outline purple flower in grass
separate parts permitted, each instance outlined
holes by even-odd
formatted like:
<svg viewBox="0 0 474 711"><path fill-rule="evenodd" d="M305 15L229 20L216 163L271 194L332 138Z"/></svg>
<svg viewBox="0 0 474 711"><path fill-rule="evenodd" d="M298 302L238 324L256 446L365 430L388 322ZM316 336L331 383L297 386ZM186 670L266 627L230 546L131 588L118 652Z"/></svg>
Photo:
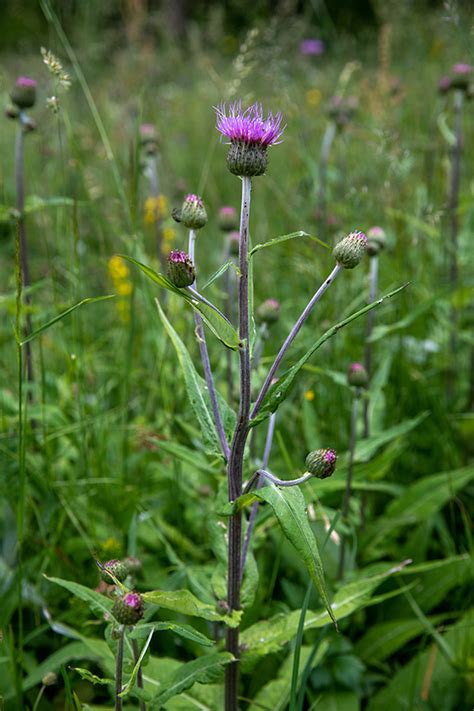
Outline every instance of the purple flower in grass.
<svg viewBox="0 0 474 711"><path fill-rule="evenodd" d="M25 109L30 108L35 105L37 83L34 79L24 76L20 76L16 81L15 85L11 93L11 98L14 104L20 109Z"/></svg>
<svg viewBox="0 0 474 711"><path fill-rule="evenodd" d="M195 269L193 263L185 252L180 250L172 250L168 257L168 264L167 275L171 282L178 288L184 288L193 284L195 280Z"/></svg>
<svg viewBox="0 0 474 711"><path fill-rule="evenodd" d="M313 38L308 38L301 41L300 46L300 53L305 56L319 56L323 54L325 50L325 45L323 41L319 39Z"/></svg>
<svg viewBox="0 0 474 711"><path fill-rule="evenodd" d="M452 66L451 73L451 88L463 90L467 90L472 79L473 73L472 66L466 63L457 63Z"/></svg>
<svg viewBox="0 0 474 711"><path fill-rule="evenodd" d="M278 144L285 128L282 124L282 116L280 112L275 115L270 112L264 118L262 104L255 103L246 109L242 108L241 101L229 105L228 110L224 104L215 108L217 120L217 130L224 136L229 139L230 147L227 162L230 172L236 175L247 177L262 175L266 169L268 161L267 150L269 146Z"/></svg>

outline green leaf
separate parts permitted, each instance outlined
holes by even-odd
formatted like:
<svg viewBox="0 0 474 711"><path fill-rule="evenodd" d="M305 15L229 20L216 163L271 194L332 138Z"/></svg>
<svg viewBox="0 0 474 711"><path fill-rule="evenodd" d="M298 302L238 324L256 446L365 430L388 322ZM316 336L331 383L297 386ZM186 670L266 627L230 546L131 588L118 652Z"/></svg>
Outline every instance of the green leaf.
<svg viewBox="0 0 474 711"><path fill-rule="evenodd" d="M214 646L215 642L199 632L189 625L183 624L179 624L169 621L165 621L163 622L154 622L141 624L135 627L129 635L129 638L141 638L151 630L159 632L162 631L170 631L186 639L206 647L210 647Z"/></svg>
<svg viewBox="0 0 474 711"><path fill-rule="evenodd" d="M154 629L151 629L145 642L138 658L134 666L131 674L127 684L123 687L122 691L119 695L123 697L130 692L133 688L136 682L137 677L144 658L146 654L152 638L154 633Z"/></svg>
<svg viewBox="0 0 474 711"><path fill-rule="evenodd" d="M413 215L406 213L399 209L387 208L385 212L388 215L396 219L400 219L410 225L417 230L423 232L432 238L437 238L440 234L440 230L432 225Z"/></svg>
<svg viewBox="0 0 474 711"><path fill-rule="evenodd" d="M307 568L311 578L332 620L336 625L336 619L330 604L324 579L324 573L321 559L316 539L309 523L306 511L306 503L303 495L299 487L280 488L271 484L253 492L256 498L267 503L271 506L284 534L295 548Z"/></svg>
<svg viewBox="0 0 474 711"><path fill-rule="evenodd" d="M205 284L200 287L201 291L203 291L207 288L230 268L236 270L237 270L236 264L233 259L229 259L217 270L211 276L205 283Z"/></svg>
<svg viewBox="0 0 474 711"><path fill-rule="evenodd" d="M360 702L358 694L353 691L341 691L324 691L318 695L318 707L327 711L359 711L360 707Z"/></svg>
<svg viewBox="0 0 474 711"><path fill-rule="evenodd" d="M474 464L451 472L445 472L425 477L410 486L395 500L388 505L383 515L368 527L363 540L364 555L370 555L385 538L395 530L404 526L412 526L428 519L437 512L462 488L474 478Z"/></svg>
<svg viewBox="0 0 474 711"><path fill-rule="evenodd" d="M424 633L424 627L422 622L416 618L406 619L399 618L392 621L380 623L371 626L366 634L355 644L355 651L361 658L370 663L379 662L383 661L405 646L406 643ZM429 618L432 624L438 624L451 615L446 613Z"/></svg>
<svg viewBox="0 0 474 711"><path fill-rule="evenodd" d="M359 441L356 447L354 461L360 463L369 461L377 451L381 447L391 442L397 438L402 437L419 425L428 416L429 412L425 412L412 419L404 421L373 436L367 439L363 439Z"/></svg>
<svg viewBox="0 0 474 711"><path fill-rule="evenodd" d="M45 575L44 577L49 581L54 583L64 588L80 599L86 602L91 610L92 611L100 616L112 616L113 601L105 596L78 583L61 579L54 577L49 577Z"/></svg>
<svg viewBox="0 0 474 711"><path fill-rule="evenodd" d="M182 614L201 618L210 621L223 622L232 627L238 626L241 618L241 611L233 611L231 615L220 614L213 605L203 602L187 590L165 591L158 590L150 592L144 593L143 597L145 601L158 605L166 609L172 610Z"/></svg>
<svg viewBox="0 0 474 711"><path fill-rule="evenodd" d="M230 349L234 350L238 350L241 344L239 337L232 325L224 315L212 304L195 292L192 292L187 289L179 289L166 277L140 262L132 258L125 255L119 255L136 266L154 282L160 286L172 292L180 297L194 309L200 313L204 322L219 340Z"/></svg>
<svg viewBox="0 0 474 711"><path fill-rule="evenodd" d="M70 307L63 312L54 317L46 323L41 326L28 335L24 340L20 341L20 346L22 346L34 339L53 325L67 316L78 308L85 304L94 303L110 299L115 297L115 295L103 295L105 296L91 297L83 299Z"/></svg>
<svg viewBox="0 0 474 711"><path fill-rule="evenodd" d="M164 705L168 700L188 689L195 683L211 683L219 679L222 675L224 666L234 661L233 655L227 652L221 652L208 655L197 659L182 665L171 677L168 681L164 681L160 690L159 694L152 699L149 705L150 709L157 709Z"/></svg>
<svg viewBox="0 0 474 711"><path fill-rule="evenodd" d="M390 335L404 330L411 326L416 320L422 316L432 307L434 303L439 303L439 295L437 294L430 299L424 301L416 307L409 310L408 314L398 321L391 324L382 324L375 326L375 327L369 340L370 344L376 342Z"/></svg>
<svg viewBox="0 0 474 711"><path fill-rule="evenodd" d="M114 680L109 678L102 678L92 673L88 670L83 668L77 667L73 667L74 671L78 672L82 679L86 680L95 685L114 685Z"/></svg>
<svg viewBox="0 0 474 711"><path fill-rule="evenodd" d="M328 249L328 245L321 240L303 231L298 231L291 233L274 238L264 243L258 244L250 250L249 254L249 258L259 251L273 246L282 242L298 238L308 237L311 240Z"/></svg>
<svg viewBox="0 0 474 711"><path fill-rule="evenodd" d="M72 198L61 196L56 196L46 199L35 195L31 195L26 198L24 212L26 214L49 208L60 207L66 206L67 207L72 207L76 204L86 204L83 202L79 203Z"/></svg>
<svg viewBox="0 0 474 711"><path fill-rule="evenodd" d="M158 301L156 301L160 318L175 348L184 377L188 396L191 406L198 420L203 438L203 441L212 452L221 454L221 449L216 430L211 408L207 386L204 380L200 377L195 368L191 358L185 346L167 318Z"/></svg>
<svg viewBox="0 0 474 711"><path fill-rule="evenodd" d="M30 674L24 679L22 687L25 692L40 683L43 677L49 672L57 672L61 666L68 665L71 661L82 660L91 660L96 661L100 659L101 655L91 651L83 641L74 641L62 647L45 659L38 665L34 667Z"/></svg>
<svg viewBox="0 0 474 711"><path fill-rule="evenodd" d="M268 620L259 622L244 630L241 636L241 644L244 645L243 659L248 666L252 664L259 658L268 654L279 651L281 647L294 638L297 633L301 610L295 610L288 613L277 615ZM335 595L331 607L339 621L356 611L368 606L371 602L372 594L378 586L397 571L395 567L390 567L383 573L367 578L361 578L340 588ZM307 610L304 622L304 630L320 628L330 623L331 619L327 610L323 609L317 611Z"/></svg>
<svg viewBox="0 0 474 711"><path fill-rule="evenodd" d="M404 289L409 284L406 284L400 287L361 309L332 327L321 336L296 364L286 371L273 386L271 386L264 399L259 412L255 418L251 420L250 425L252 427L268 417L272 413L276 411L288 395L295 379L300 370L319 348L342 328L361 316L373 309L379 306L386 300L394 296Z"/></svg>

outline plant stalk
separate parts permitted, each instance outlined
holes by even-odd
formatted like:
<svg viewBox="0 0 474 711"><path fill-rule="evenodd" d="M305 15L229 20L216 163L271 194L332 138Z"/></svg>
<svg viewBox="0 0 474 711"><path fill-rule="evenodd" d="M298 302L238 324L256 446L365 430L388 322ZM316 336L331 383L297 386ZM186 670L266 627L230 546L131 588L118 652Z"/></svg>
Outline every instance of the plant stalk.
<svg viewBox="0 0 474 711"><path fill-rule="evenodd" d="M202 363L206 382L210 398L211 406L217 433L224 457L227 461L229 459L230 451L218 403L216 390L212 373L203 324L201 315L196 311L194 311L194 316L196 328L195 331L199 346ZM195 265L195 245L196 233L194 229L189 231L188 250L189 257ZM196 282L192 284L195 286Z"/></svg>
<svg viewBox="0 0 474 711"><path fill-rule="evenodd" d="M249 429L250 400L251 394L249 338L249 299L248 268L249 219L251 192L251 178L242 176L242 194L240 228L239 261L240 272L238 284L239 324L239 334L242 344L239 353L240 377L240 398L238 416L232 442L228 466L228 501L233 501L240 496L242 489L244 451ZM237 512L229 518L228 542L228 591L227 602L230 612L240 609L240 573L242 512ZM236 661L226 666L225 677L225 711L237 711L238 707L239 645L239 627L233 628L228 627L226 637L226 650L234 655Z"/></svg>
<svg viewBox="0 0 474 711"><path fill-rule="evenodd" d="M464 95L463 90L456 90L454 94L454 130L455 140L451 155L451 173L448 210L450 223L449 228L450 235L449 266L449 284L452 297L458 286L459 274L458 255L458 232L459 228L458 217L462 146L462 118ZM455 366L457 345L457 311L455 305L451 304L450 324L449 347L450 365L449 369L446 394L449 402L453 399L455 390L456 372Z"/></svg>
<svg viewBox="0 0 474 711"><path fill-rule="evenodd" d="M152 155L147 158L147 167L146 171L148 176L150 187L151 196L154 198L158 198L160 193L159 186L158 163L156 155ZM165 262L162 245L162 232L161 219L158 215L155 221L156 244L157 254L163 272L165 269Z"/></svg>
<svg viewBox="0 0 474 711"><path fill-rule="evenodd" d="M140 653L137 639L132 639L131 641L132 645L132 649L134 662L136 664L140 656ZM141 666L140 667L137 674L137 687L141 689L145 688L144 687L143 682L143 676ZM140 699L139 702L139 707L140 711L146 711L146 703Z"/></svg>
<svg viewBox="0 0 474 711"><path fill-rule="evenodd" d="M254 419L258 413L265 396L270 386L278 368L284 357L288 349L296 337L304 323L309 316L313 308L330 285L332 284L342 267L340 264L336 264L331 273L315 293L303 311L288 335L268 373L257 398L249 419Z"/></svg>
<svg viewBox="0 0 474 711"><path fill-rule="evenodd" d="M374 325L375 317L375 309L368 312L367 323L367 329L365 355L365 367L370 380L372 366L372 344L370 341ZM369 304L376 300L378 277L378 256L375 255L370 258L370 289ZM364 400L363 408L364 428L364 438L368 438L370 435L369 398Z"/></svg>
<svg viewBox="0 0 474 711"><path fill-rule="evenodd" d="M18 226L20 246L20 262L23 288L27 290L31 284L29 268L28 248L24 210L25 195L24 180L24 141L23 112L21 112L16 136L15 151L16 202L16 208L18 212ZM34 381L32 360L31 342L25 343L27 380L29 384ZM30 309L31 301L28 291L25 292L24 299L27 306L25 335L30 335L32 328ZM28 396L31 400L31 391Z"/></svg>
<svg viewBox="0 0 474 711"><path fill-rule="evenodd" d="M327 170L330 151L336 134L337 128L335 121L329 121L326 127L321 146L319 165L319 189L318 193L319 213L320 230L323 237L325 232L326 226L327 200Z"/></svg>
<svg viewBox="0 0 474 711"><path fill-rule="evenodd" d="M119 694L121 693L122 689L123 658L124 654L124 644L125 626L122 625L120 630L117 647L115 679L115 711L122 711L123 705L122 698Z"/></svg>
<svg viewBox="0 0 474 711"><path fill-rule="evenodd" d="M354 457L357 438L357 426L358 406L360 398L360 388L357 388L354 394L352 406L351 423L350 444L348 470L347 474L346 485L342 506L341 517L343 522L347 523L349 510L353 475ZM342 535L341 540L340 553L338 571L338 580L342 580L344 573L346 536Z"/></svg>

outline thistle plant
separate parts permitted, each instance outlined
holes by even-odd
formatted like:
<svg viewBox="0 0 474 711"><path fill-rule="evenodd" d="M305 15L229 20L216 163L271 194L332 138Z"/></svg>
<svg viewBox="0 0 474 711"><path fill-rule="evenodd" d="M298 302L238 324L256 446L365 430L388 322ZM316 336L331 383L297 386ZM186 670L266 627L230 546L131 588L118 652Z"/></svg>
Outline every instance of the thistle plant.
<svg viewBox="0 0 474 711"><path fill-rule="evenodd" d="M153 123L144 123L139 127L139 132L141 155L141 161L143 168L143 172L148 181L149 187L149 195L145 201L146 213L151 215L151 221L155 226L156 248L158 257L163 268L164 265L162 222L162 212L160 209L160 201L161 197L158 163L158 155L159 135Z"/></svg>
<svg viewBox="0 0 474 711"><path fill-rule="evenodd" d="M26 111L35 105L37 84L36 80L25 76L19 76L10 95L12 104L7 107L6 115L10 118L18 121L15 148L16 209L17 213L17 228L19 259L23 289L26 289L25 302L27 306L26 319L26 336L30 334L32 330L30 307L31 307L31 299L28 290L31 284L29 263L27 234L24 209L25 205L24 151L24 139L25 135L35 129L35 124ZM34 379L32 359L31 344L26 342L26 369L28 382L32 383ZM31 391L28 396L31 398Z"/></svg>
<svg viewBox="0 0 474 711"><path fill-rule="evenodd" d="M351 499L354 458L357 441L357 425L359 408L359 404L363 389L367 387L368 381L368 375L366 370L362 364L355 362L349 366L347 378L348 384L352 389L353 393L351 415L349 457L346 484L341 511L341 516L343 524L347 525ZM341 541L338 570L338 579L341 581L344 575L346 543L346 535L343 535Z"/></svg>
<svg viewBox="0 0 474 711"><path fill-rule="evenodd" d="M237 294L237 329L233 324L233 313L224 314L199 292L196 278L201 240L205 239L207 212L201 196L188 194L180 208L173 211L173 218L189 230L187 252L176 250L169 256L167 277L130 258L153 281L169 290L193 308L198 341L205 381L204 389L189 357L158 302L160 317L174 343L185 373L187 388L205 440L211 436L213 457L219 451L227 476L227 503L222 514L227 517L225 544L227 548L227 597L217 601L218 613L226 624L225 659L225 711L238 711L238 702L240 649L241 589L246 586L245 564L248 559L259 503L264 501L270 504L285 535L299 552L303 546L308 570L331 619L336 622L325 584L320 554L306 515L306 504L299 487L311 479L328 477L334 472L337 456L333 449L315 450L308 455L305 473L292 478L281 477L268 468L275 424L276 411L287 395L291 383L304 363L322 343L351 321L381 303L383 299L362 309L327 331L294 367L279 377L279 369L295 340L317 304L340 272L353 270L361 261L367 250L367 238L362 231L352 231L336 245L333 252L334 267L314 293L288 333L264 378L252 366L258 359L260 346L249 326L253 320L249 266L255 252L250 252L250 216L252 181L266 172L269 159L269 149L281 143L284 130L281 113L265 115L259 103L246 108L239 102L216 108L217 130L228 142L227 166L230 172L241 179L240 229L237 235L227 229L234 225L226 224L225 234L229 240L227 254L233 254L238 247ZM238 354L238 408L229 423L229 405L223 413L224 404L215 384L209 356L204 326L208 327L224 345ZM269 417L269 421L262 461L254 460L252 447L247 447L251 431ZM273 299L267 299L254 314L268 327L278 319L280 305ZM159 602L163 596L158 592L145 594L145 599ZM288 522L287 511L291 521L299 520L295 530ZM249 520L244 514L246 505L251 505ZM285 513L280 509L284 500Z"/></svg>

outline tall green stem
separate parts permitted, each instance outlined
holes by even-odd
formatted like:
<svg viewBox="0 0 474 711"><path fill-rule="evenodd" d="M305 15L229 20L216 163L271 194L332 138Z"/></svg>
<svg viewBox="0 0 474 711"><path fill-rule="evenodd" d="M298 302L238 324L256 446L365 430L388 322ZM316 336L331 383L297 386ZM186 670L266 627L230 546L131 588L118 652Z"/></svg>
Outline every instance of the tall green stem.
<svg viewBox="0 0 474 711"><path fill-rule="evenodd" d="M124 646L125 626L122 625L120 629L117 647L115 679L115 711L122 711L123 705L122 698L120 694L122 690L123 658L124 654Z"/></svg>
<svg viewBox="0 0 474 711"><path fill-rule="evenodd" d="M242 489L244 450L249 428L250 400L249 306L248 261L249 219L251 192L251 178L242 177L242 194L240 228L239 266L240 270L238 287L239 317L239 333L242 344L239 354L240 362L240 399L238 416L231 447L228 465L228 501L233 501L241 495ZM239 512L230 517L228 537L228 589L227 602L230 611L240 609L240 577L242 514ZM237 711L238 707L237 697L238 693L239 658L239 628L228 627L226 638L226 650L233 654L236 661L226 666L225 679L225 711Z"/></svg>
<svg viewBox="0 0 474 711"><path fill-rule="evenodd" d="M348 515L349 511L352 486L354 459L355 449L357 437L357 425L358 407L360 396L360 389L358 388L355 392L352 405L351 422L350 447L348 468L345 492L342 507L341 517L344 523L347 523ZM346 540L346 536L342 535L338 571L338 579L342 580L344 573L345 556Z"/></svg>

